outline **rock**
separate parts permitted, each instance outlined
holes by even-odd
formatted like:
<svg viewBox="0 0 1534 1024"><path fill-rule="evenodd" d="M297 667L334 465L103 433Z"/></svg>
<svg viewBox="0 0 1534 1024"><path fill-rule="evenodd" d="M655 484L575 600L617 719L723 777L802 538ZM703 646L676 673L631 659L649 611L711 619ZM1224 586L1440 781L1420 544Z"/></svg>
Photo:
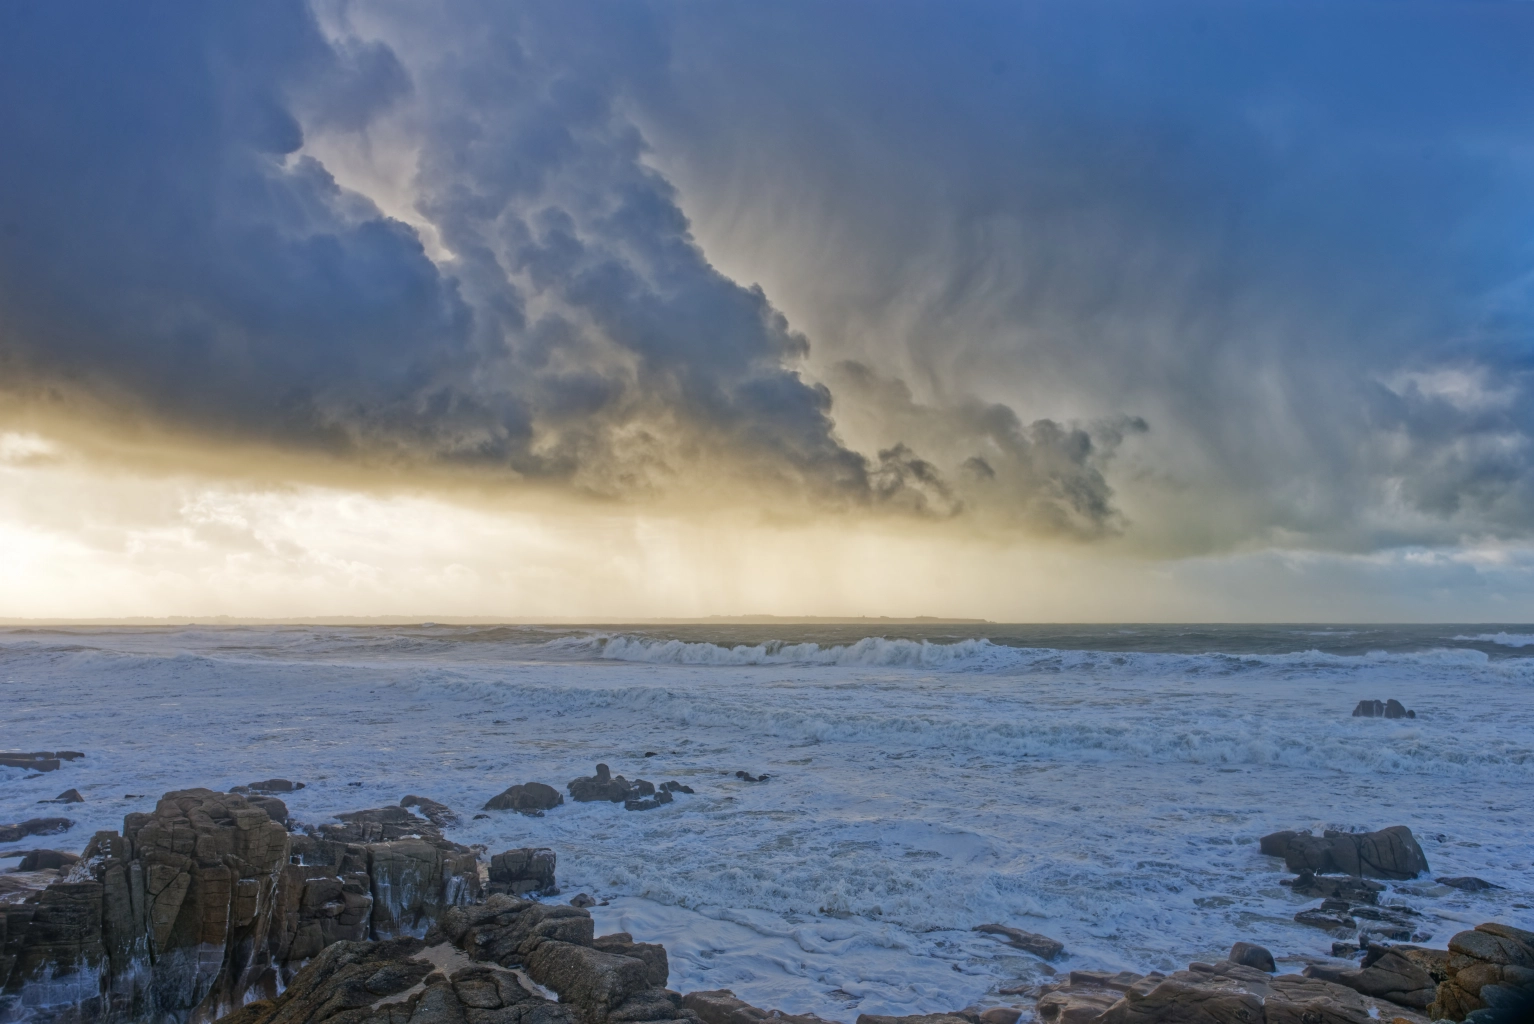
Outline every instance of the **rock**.
<svg viewBox="0 0 1534 1024"><path fill-rule="evenodd" d="M44 870L60 870L70 867L79 861L79 856L72 853L47 849L37 849L24 852L16 870L20 872L28 872Z"/></svg>
<svg viewBox="0 0 1534 1024"><path fill-rule="evenodd" d="M450 828L461 824L458 815L448 806L426 798L414 795L408 795L400 801L401 808L418 808L426 818L439 828Z"/></svg>
<svg viewBox="0 0 1534 1024"><path fill-rule="evenodd" d="M287 793L306 788L304 782L294 782L286 779L274 778L251 783L245 786L235 787L230 792L241 794L250 792L262 794L281 793Z"/></svg>
<svg viewBox="0 0 1534 1024"><path fill-rule="evenodd" d="M704 1024L760 1024L765 1021L770 1021L774 1024L824 1024L821 1018L814 1015L797 1015L785 1014L777 1010L762 1010L739 999L728 989L689 992L681 998L682 1010L695 1014Z"/></svg>
<svg viewBox="0 0 1534 1024"><path fill-rule="evenodd" d="M992 1007L979 1012L980 1024L1016 1024L1023 1013L1016 1007Z"/></svg>
<svg viewBox="0 0 1534 1024"><path fill-rule="evenodd" d="M1345 910L1341 911L1318 909L1308 909L1295 914L1293 919L1297 923L1323 929L1335 935L1355 932L1358 926L1356 920L1349 916Z"/></svg>
<svg viewBox="0 0 1534 1024"><path fill-rule="evenodd" d="M1271 952L1262 946L1244 942L1236 942L1227 957L1231 962L1258 969L1268 973L1276 973L1277 967Z"/></svg>
<svg viewBox="0 0 1534 1024"><path fill-rule="evenodd" d="M1407 826L1393 826L1376 832L1360 833L1325 832L1321 838L1306 832L1285 831L1265 836L1260 841L1260 850L1265 855L1282 857L1290 871L1319 874L1332 873L1400 880L1413 878L1428 870L1427 858Z"/></svg>
<svg viewBox="0 0 1534 1024"><path fill-rule="evenodd" d="M695 791L691 787L684 785L673 779L662 784L660 789L666 792L673 793L680 793L692 795Z"/></svg>
<svg viewBox="0 0 1534 1024"><path fill-rule="evenodd" d="M655 792L652 796L645 798L634 798L624 801L625 810L638 811L655 809L662 805L672 803L673 797L670 791L663 789Z"/></svg>
<svg viewBox="0 0 1534 1024"><path fill-rule="evenodd" d="M1041 989L1035 1008L1036 1018L1055 1024L1081 1024L1096 1020L1117 1003L1133 994L1136 999L1142 997L1166 977L1161 974L1140 975L1129 972L1114 974L1098 971L1071 971L1064 981L1051 983Z"/></svg>
<svg viewBox="0 0 1534 1024"><path fill-rule="evenodd" d="M1385 887L1381 884L1368 879L1350 876L1326 876L1316 875L1308 870L1302 870L1296 878L1279 880L1281 885L1291 886L1296 894L1322 898L1339 898L1354 903L1374 904Z"/></svg>
<svg viewBox="0 0 1534 1024"><path fill-rule="evenodd" d="M621 932L595 938L593 944L596 949L639 959L646 964L648 984L652 987L664 987L669 981L669 962L666 950L661 944L635 943L629 933Z"/></svg>
<svg viewBox="0 0 1534 1024"><path fill-rule="evenodd" d="M1455 876L1453 877L1443 877L1435 879L1436 883L1466 891L1474 892L1505 888L1472 876Z"/></svg>
<svg viewBox="0 0 1534 1024"><path fill-rule="evenodd" d="M270 820L280 825L286 826L289 818L288 810L285 803L276 797L264 796L252 796L247 798L248 804L265 812Z"/></svg>
<svg viewBox="0 0 1534 1024"><path fill-rule="evenodd" d="M995 923L977 925L973 930L980 933L1002 937L1011 945L1046 960L1052 960L1064 952L1063 944L1053 939L1037 934Z"/></svg>
<svg viewBox="0 0 1534 1024"><path fill-rule="evenodd" d="M742 770L735 772L735 777L744 781L751 782L762 782L770 780L770 776L766 774L758 776L753 776L747 772Z"/></svg>
<svg viewBox="0 0 1534 1024"><path fill-rule="evenodd" d="M1497 923L1485 923L1451 937L1448 947L1448 956L1443 965L1443 979L1438 985L1435 998L1427 1011L1431 1017L1459 1021L1478 1011L1490 1009L1496 1013L1507 1011L1524 992L1534 1001L1534 933ZM1506 1003L1507 1007L1493 1007L1493 1000Z"/></svg>
<svg viewBox="0 0 1534 1024"><path fill-rule="evenodd" d="M860 1014L856 1019L856 1024L975 1024L970 1018L956 1014L942 1013L919 1015L895 1016Z"/></svg>
<svg viewBox="0 0 1534 1024"><path fill-rule="evenodd" d="M563 803L563 796L552 787L542 783L533 782L524 784L514 785L489 800L484 806L483 810L511 810L523 813L540 813L551 809ZM578 801L583 798L575 797Z"/></svg>
<svg viewBox="0 0 1534 1024"><path fill-rule="evenodd" d="M0 766L20 768L40 772L48 772L58 770L61 765L61 759L56 752L0 752ZM62 752L82 756L74 752Z"/></svg>
<svg viewBox="0 0 1534 1024"><path fill-rule="evenodd" d="M598 901L588 894L583 892L568 900L570 905L579 908L587 908L597 905Z"/></svg>
<svg viewBox="0 0 1534 1024"><path fill-rule="evenodd" d="M1315 965L1307 966L1303 972L1306 977L1316 977L1343 985L1361 993L1383 999L1398 1005L1416 1009L1425 1009L1435 1000L1436 984L1426 970L1399 952L1388 950L1362 968L1337 968Z"/></svg>
<svg viewBox="0 0 1534 1024"><path fill-rule="evenodd" d="M488 876L489 881L488 892L520 896L528 894L550 895L558 893L555 876L556 858L554 851L546 848L518 848L496 854L491 858Z"/></svg>
<svg viewBox="0 0 1534 1024"><path fill-rule="evenodd" d="M620 802L641 801L655 796L656 790L653 784L641 778L631 782L622 776L612 776L607 765L598 763L595 775L572 780L567 787L573 799L579 802ZM631 809L651 809L648 807L637 807Z"/></svg>
<svg viewBox="0 0 1534 1024"><path fill-rule="evenodd" d="M0 825L0 844L17 842L29 836L61 834L73 827L74 822L68 819L59 817L30 819L16 824Z"/></svg>
<svg viewBox="0 0 1534 1024"><path fill-rule="evenodd" d="M1407 709L1397 700L1392 698L1383 703L1377 700L1361 700L1352 712L1352 717L1381 717L1391 719L1416 718L1415 712Z"/></svg>
<svg viewBox="0 0 1534 1024"><path fill-rule="evenodd" d="M557 993L561 1004L574 1004L583 1016L604 1016L631 998L653 987L649 982L649 968L639 959L563 941L547 940L537 945L527 957L526 970L533 980Z"/></svg>
<svg viewBox="0 0 1534 1024"><path fill-rule="evenodd" d="M84 798L76 789L70 788L52 799L38 801L38 803L63 804L84 803Z"/></svg>

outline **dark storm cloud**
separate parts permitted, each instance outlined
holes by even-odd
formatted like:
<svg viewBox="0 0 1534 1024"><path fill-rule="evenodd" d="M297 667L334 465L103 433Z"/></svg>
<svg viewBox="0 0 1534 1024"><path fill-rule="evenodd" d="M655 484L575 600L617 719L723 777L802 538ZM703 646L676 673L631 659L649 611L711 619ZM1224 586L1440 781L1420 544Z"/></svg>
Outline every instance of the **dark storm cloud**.
<svg viewBox="0 0 1534 1024"><path fill-rule="evenodd" d="M938 520L1090 538L1127 530L1164 550L1203 550L1260 542L1359 548L1534 530L1529 313L1534 221L1534 11L1506 5L1030 4L416 4L330 2L305 5L0 5L0 386L15 395L85 393L205 435L558 481L590 494L654 494L691 486L720 496L750 485L832 506L886 508ZM362 196L329 154L342 150L409 162L403 195ZM723 255L774 284L767 292L716 270ZM685 209L699 218L718 253L699 247Z"/></svg>

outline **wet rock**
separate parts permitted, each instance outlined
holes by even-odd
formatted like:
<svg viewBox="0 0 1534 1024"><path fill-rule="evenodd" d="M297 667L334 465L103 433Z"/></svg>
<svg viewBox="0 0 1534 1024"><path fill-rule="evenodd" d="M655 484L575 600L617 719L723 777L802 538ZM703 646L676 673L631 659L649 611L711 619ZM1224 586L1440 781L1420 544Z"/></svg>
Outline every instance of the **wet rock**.
<svg viewBox="0 0 1534 1024"><path fill-rule="evenodd" d="M434 825L440 828L455 827L460 824L459 816L449 807L431 799L413 795L408 795L400 801L401 808L417 808Z"/></svg>
<svg viewBox="0 0 1534 1024"><path fill-rule="evenodd" d="M696 792L690 787L682 784L674 779L666 782L662 783L660 789L666 792L673 793L680 793L692 795Z"/></svg>
<svg viewBox="0 0 1534 1024"><path fill-rule="evenodd" d="M1330 873L1399 880L1410 879L1428 870L1427 858L1407 826L1393 826L1376 832L1346 833L1327 830L1320 838L1306 832L1288 831L1271 834L1260 839L1260 850L1265 855L1282 857L1290 871L1318 874Z"/></svg>
<svg viewBox="0 0 1534 1024"><path fill-rule="evenodd" d="M1095 1020L1133 992L1138 999L1165 979L1163 974L1138 975L1131 972L1071 971L1064 980L1043 986L1035 1006L1035 1017L1051 1024L1082 1024Z"/></svg>
<svg viewBox="0 0 1534 1024"><path fill-rule="evenodd" d="M1336 968L1328 966L1312 965L1305 968L1303 975L1340 984L1366 995L1377 997L1398 1005L1416 1009L1425 1009L1434 1001L1437 985L1425 969L1399 952L1388 950L1362 968Z"/></svg>
<svg viewBox="0 0 1534 1024"><path fill-rule="evenodd" d="M526 971L533 980L558 994L560 1002L574 1004L585 1017L600 1017L650 988L648 966L639 959L564 941L547 940L538 944L526 958Z"/></svg>
<svg viewBox="0 0 1534 1024"><path fill-rule="evenodd" d="M1277 967L1271 952L1262 946L1245 942L1236 942L1227 957L1231 962L1258 969L1268 973L1276 973Z"/></svg>
<svg viewBox="0 0 1534 1024"><path fill-rule="evenodd" d="M490 860L487 892L521 896L529 894L552 895L558 892L555 876L556 858L554 851L546 848L517 848L494 855Z"/></svg>
<svg viewBox="0 0 1534 1024"><path fill-rule="evenodd" d="M1497 923L1486 923L1453 936L1448 945L1448 957L1444 964L1444 978L1438 985L1435 998L1427 1010L1431 1017L1459 1021L1480 1010L1493 1009L1493 1000L1513 1005L1522 993L1534 1000L1534 933Z"/></svg>
<svg viewBox="0 0 1534 1024"><path fill-rule="evenodd" d="M1376 700L1360 700L1352 713L1352 717L1380 717L1392 719L1416 718L1415 712L1407 709L1397 700L1392 698L1384 702Z"/></svg>
<svg viewBox="0 0 1534 1024"><path fill-rule="evenodd" d="M684 995L681 1001L682 1008L694 1014L705 1024L758 1024L769 1020L776 1024L822 1024L822 1019L813 1015L796 1015L784 1014L779 1011L759 1009L734 996L729 989L690 992Z"/></svg>
<svg viewBox="0 0 1534 1024"><path fill-rule="evenodd" d="M424 934L446 909L477 897L480 893L477 857L472 851L446 843L434 843L424 838L408 838L367 845L367 873L371 883L371 929L374 939Z"/></svg>
<svg viewBox="0 0 1534 1024"><path fill-rule="evenodd" d="M280 778L274 778L246 784L248 785L235 787L230 791L237 794L253 793L265 794L294 792L305 788L305 783L292 781Z"/></svg>
<svg viewBox="0 0 1534 1024"><path fill-rule="evenodd" d="M588 894L583 892L578 894L569 900L569 904L574 907L581 908L587 908L597 905L598 901Z"/></svg>
<svg viewBox="0 0 1534 1024"><path fill-rule="evenodd" d="M1358 926L1356 921L1344 910L1313 909L1302 910L1293 916L1294 922L1322 929L1336 935L1355 932Z"/></svg>
<svg viewBox="0 0 1534 1024"><path fill-rule="evenodd" d="M61 758L57 752L0 752L0 766L20 768L38 772L48 772L58 770L62 760L73 758ZM84 756L73 752L62 752L76 756Z"/></svg>
<svg viewBox="0 0 1534 1024"><path fill-rule="evenodd" d="M84 799L77 789L72 788L63 792L56 797L51 799L38 801L38 803L59 804L64 804L83 803Z"/></svg>
<svg viewBox="0 0 1534 1024"><path fill-rule="evenodd" d="M1281 885L1290 886L1296 894L1321 898L1339 898L1354 903L1372 904L1377 902L1379 894L1386 888L1381 884L1372 880L1351 876L1328 876L1318 875L1304 869L1293 879L1280 880Z"/></svg>
<svg viewBox="0 0 1534 1024"><path fill-rule="evenodd" d="M20 872L28 872L44 870L59 870L66 869L78 862L80 858L76 854L48 849L37 849L24 852L16 870Z"/></svg>
<svg viewBox="0 0 1534 1024"><path fill-rule="evenodd" d="M627 799L624 803L625 810L636 811L651 810L673 802L673 797L670 791L662 789L647 797Z"/></svg>
<svg viewBox="0 0 1534 1024"><path fill-rule="evenodd" d="M935 1013L931 1014L896 1016L861 1014L856 1018L856 1024L975 1024L969 1017L948 1013Z"/></svg>
<svg viewBox="0 0 1534 1024"><path fill-rule="evenodd" d="M30 819L19 823L0 825L0 844L17 842L30 836L61 834L73 827L74 822L68 819L59 817L46 817Z"/></svg>
<svg viewBox="0 0 1534 1024"><path fill-rule="evenodd" d="M540 813L551 809L563 803L563 796L552 787L542 783L533 782L524 784L514 785L489 800L484 806L483 810L511 810L523 813Z"/></svg>
<svg viewBox="0 0 1534 1024"><path fill-rule="evenodd" d="M742 770L735 772L735 777L744 781L751 782L762 782L770 780L770 776L766 774L758 776L753 776L748 772Z"/></svg>
<svg viewBox="0 0 1534 1024"><path fill-rule="evenodd" d="M1022 1015L1022 1011L1014 1007L992 1007L981 1011L978 1015L982 1024L1016 1024Z"/></svg>
<svg viewBox="0 0 1534 1024"><path fill-rule="evenodd" d="M995 923L977 925L973 930L980 933L1001 937L1010 945L1046 960L1052 960L1064 952L1063 944L1049 937Z"/></svg>
<svg viewBox="0 0 1534 1024"><path fill-rule="evenodd" d="M1474 892L1505 888L1475 877L1471 876L1455 876L1434 879L1439 884L1466 891Z"/></svg>

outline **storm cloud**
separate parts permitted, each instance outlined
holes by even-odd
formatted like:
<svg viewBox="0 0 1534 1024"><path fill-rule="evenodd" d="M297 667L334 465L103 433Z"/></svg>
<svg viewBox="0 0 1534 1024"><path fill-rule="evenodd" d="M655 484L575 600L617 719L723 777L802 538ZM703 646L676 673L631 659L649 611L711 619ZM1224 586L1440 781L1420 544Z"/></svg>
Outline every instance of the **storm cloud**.
<svg viewBox="0 0 1534 1024"><path fill-rule="evenodd" d="M767 500L1084 540L1120 537L1154 551L1189 553L1276 544L1354 550L1534 531L1534 406L1528 401L1534 208L1533 16L1526 9L1212 4L724 5L277 2L257 5L5 5L0 24L0 386L13 404L89 398L212 443L247 440L394 468L431 467L617 499Z"/></svg>

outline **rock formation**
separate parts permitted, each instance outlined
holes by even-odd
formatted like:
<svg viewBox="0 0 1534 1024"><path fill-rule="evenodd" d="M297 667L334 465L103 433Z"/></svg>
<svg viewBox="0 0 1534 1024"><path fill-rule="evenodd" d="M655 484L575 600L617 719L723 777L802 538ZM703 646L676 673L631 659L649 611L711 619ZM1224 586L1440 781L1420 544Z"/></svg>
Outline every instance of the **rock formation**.
<svg viewBox="0 0 1534 1024"><path fill-rule="evenodd" d="M531 815L538 815L563 803L563 796L552 787L542 783L534 782L514 785L489 800L484 806L483 810L512 810Z"/></svg>
<svg viewBox="0 0 1534 1024"><path fill-rule="evenodd" d="M59 817L32 818L19 823L0 825L0 844L17 842L29 836L51 835L65 833L75 825L71 819Z"/></svg>
<svg viewBox="0 0 1534 1024"><path fill-rule="evenodd" d="M1366 833L1347 833L1329 830L1317 837L1308 832L1284 831L1262 837L1259 848L1263 854L1283 858L1289 871L1319 874L1332 873L1398 880L1411 879L1428 870L1427 858L1407 826L1393 826L1379 831Z"/></svg>
<svg viewBox="0 0 1534 1024"><path fill-rule="evenodd" d="M1496 923L1487 923L1457 934L1449 941L1443 979L1427 1012L1434 1018L1460 1021L1473 1012L1487 1008L1513 1010L1521 1006L1534 1009L1534 933Z"/></svg>
<svg viewBox="0 0 1534 1024"><path fill-rule="evenodd" d="M1063 944L1049 937L999 924L992 923L976 926L973 930L979 933L993 935L1003 938L1008 944L1046 960L1054 959L1064 952Z"/></svg>
<svg viewBox="0 0 1534 1024"><path fill-rule="evenodd" d="M83 753L76 751L45 751L23 752L0 752L0 767L14 767L40 772L50 772L60 769L62 761L70 761L85 757Z"/></svg>
<svg viewBox="0 0 1534 1024"><path fill-rule="evenodd" d="M290 834L281 800L197 789L167 793L150 814L128 814L122 832L98 832L79 859L57 853L58 878L41 870L18 878L39 879L36 890L12 893L0 908L0 1019L71 1022L155 1020L172 1024L211 1019L253 997L274 994L302 964L338 942L420 937L450 908L482 896L476 852L446 840L436 826L396 806L340 815L341 822ZM554 860L548 851L523 851L551 886ZM38 869L52 865L51 851L35 851Z"/></svg>

